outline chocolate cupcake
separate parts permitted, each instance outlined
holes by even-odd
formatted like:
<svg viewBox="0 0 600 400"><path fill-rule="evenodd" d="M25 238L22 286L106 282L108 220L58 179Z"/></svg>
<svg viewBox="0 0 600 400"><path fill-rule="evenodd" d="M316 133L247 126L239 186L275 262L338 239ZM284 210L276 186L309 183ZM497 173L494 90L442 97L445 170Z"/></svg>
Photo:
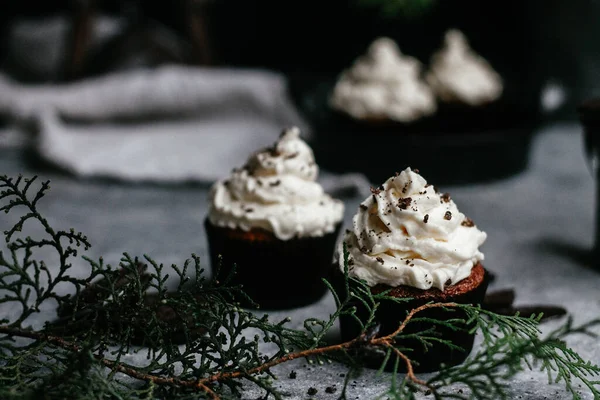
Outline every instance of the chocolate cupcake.
<svg viewBox="0 0 600 400"><path fill-rule="evenodd" d="M432 54L427 72L417 59L402 54L392 39L382 38L375 40L364 55L360 57L332 83L323 82L304 94L300 106L315 127L315 141L313 145L317 154L338 154L342 157L323 157L322 166L335 172L362 172L373 182L386 180L390 170L397 170L416 164L439 184L459 184L488 181L507 177L526 169L531 138L538 117L537 110L524 109L517 100L522 95L510 84L505 82L491 64L469 47L466 37L456 29L446 33L442 47Z"/></svg>
<svg viewBox="0 0 600 400"><path fill-rule="evenodd" d="M412 299L404 302L384 301L376 312L376 322L380 327L379 334L384 335L394 332L410 310L429 302L454 302L464 304L482 304L488 284L481 262L484 258L478 247L486 240L486 234L478 229L472 221L459 211L448 194L440 194L415 171L408 168L399 174L390 178L361 204L353 220L353 229L347 231L338 250L339 262L334 269L336 291L341 292L344 268L343 251L344 244L348 251L348 276L364 281L374 295L389 290L388 296ZM436 331L443 338L459 346L462 350L453 349L436 342L426 351L418 340L411 339L399 340L399 346L412 349L405 354L413 361L416 371L434 371L442 365L455 365L464 361L473 347L474 335L465 331L454 331L442 326L436 326ZM342 340L351 340L360 334L360 326L352 317L344 316L340 319ZM420 317L443 320L466 317L458 308L450 312L440 308L423 311ZM379 367L382 361L382 355L371 350L360 353L370 366ZM432 328L432 324L425 321L409 323L404 333L413 333ZM357 315L361 318L367 318L366 309L356 301Z"/></svg>
<svg viewBox="0 0 600 400"><path fill-rule="evenodd" d="M318 173L312 150L299 136L300 132L296 127L283 131L279 139L272 147L260 150L253 154L242 168L234 170L229 178L216 182L211 189L209 212L205 222L212 268L216 273L215 279L222 280L230 276L235 264L235 273L230 284L241 284L245 293L263 309L284 309L307 305L321 298L327 289L322 282L332 260L337 237L343 216L343 203L330 197L316 181ZM247 307L253 304L238 298Z"/></svg>

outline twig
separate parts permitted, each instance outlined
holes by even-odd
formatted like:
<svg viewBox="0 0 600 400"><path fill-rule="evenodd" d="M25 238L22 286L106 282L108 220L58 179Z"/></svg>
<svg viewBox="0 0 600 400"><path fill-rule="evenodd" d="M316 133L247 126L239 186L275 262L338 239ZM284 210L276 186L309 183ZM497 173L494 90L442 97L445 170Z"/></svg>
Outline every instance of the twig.
<svg viewBox="0 0 600 400"><path fill-rule="evenodd" d="M342 350L353 347L359 342L369 345L390 348L406 363L407 371L407 378L416 384L428 387L427 383L415 376L412 363L406 355L394 347L395 339L405 328L412 318L421 311L432 308L455 307L457 303L429 303L411 310L396 330L390 334L370 339L364 342L364 334L349 341L343 343L291 353L248 370L218 373L202 379L186 380L175 378L168 378L141 372L133 367L127 366L103 357L97 354L93 356L105 366L110 369L140 380L168 386L195 387L205 392L213 400L218 400L219 396L209 387L211 383L233 379L263 372L279 364L293 360ZM49 335L39 332L24 330L0 325L0 334L27 338L37 340L42 340L73 352L81 352L81 347L58 336Z"/></svg>

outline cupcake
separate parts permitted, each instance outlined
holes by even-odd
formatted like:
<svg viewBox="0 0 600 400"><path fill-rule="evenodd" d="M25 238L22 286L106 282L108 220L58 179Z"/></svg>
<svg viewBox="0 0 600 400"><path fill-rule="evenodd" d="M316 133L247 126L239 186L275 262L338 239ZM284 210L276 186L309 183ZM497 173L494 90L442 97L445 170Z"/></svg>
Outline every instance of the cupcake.
<svg viewBox="0 0 600 400"><path fill-rule="evenodd" d="M235 264L235 272L230 283L243 285L244 292L260 307L268 309L283 309L307 305L321 298L326 289L322 281L332 260L336 241L343 217L344 203L327 195L320 184L316 182L318 171L311 148L301 139L298 127L284 130L277 142L271 147L254 152L242 168L233 170L230 177L216 182L210 190L209 212L205 221L211 264L217 280L223 280L230 276ZM248 306L253 304L238 298L242 304Z"/></svg>
<svg viewBox="0 0 600 400"><path fill-rule="evenodd" d="M470 48L467 40L463 33L454 29L448 31L445 35L443 48L436 52L431 58L431 65L426 77L427 81L437 96L442 102L463 104L476 107L491 103L499 99L503 91L503 82L500 76L485 59L477 54Z"/></svg>
<svg viewBox="0 0 600 400"><path fill-rule="evenodd" d="M370 46L366 54L358 58L351 67L342 73L333 90L330 100L330 104L332 108L348 115L352 118L368 122L386 122L411 123L436 112L436 100L431 90L423 80L421 74L422 67L420 62L414 58L402 54L394 41L388 38L383 37L374 41Z"/></svg>
<svg viewBox="0 0 600 400"><path fill-rule="evenodd" d="M348 251L348 276L364 281L374 295L389 290L388 296L412 299L405 302L383 301L376 313L376 321L380 326L379 334L385 335L395 331L410 310L430 302L454 302L464 304L482 304L487 286L485 272L481 263L484 257L479 248L486 239L486 234L477 228L473 221L460 212L448 194L440 194L419 175L417 170L407 169L390 178L380 187L372 190L372 195L362 202L353 220L353 229L347 231L338 249L339 261L334 268L338 288L344 269L343 245ZM450 340L464 350L451 349L444 345L436 343L425 352L419 341L407 339L399 342L402 347L412 349L405 354L414 362L415 370L424 372L439 369L441 364L454 365L461 363L467 357L473 346L474 334L438 326L436 330L445 340ZM345 316L340 319L343 340L351 340L359 335L360 327L352 317ZM464 313L457 309L451 312L441 309L429 309L420 313L419 317L439 319L464 318ZM409 323L404 333L419 332L432 327L428 322ZM379 367L382 361L378 353L366 351L361 354L375 367ZM363 320L366 316L366 310L357 302L357 315Z"/></svg>
<svg viewBox="0 0 600 400"><path fill-rule="evenodd" d="M387 178L390 171L399 170L418 163L427 176L444 185L491 181L511 176L526 169L531 138L537 118L537 111L523 108L518 100L523 96L513 85L509 85L489 62L471 48L464 34L457 30L448 30L439 49L431 52L430 63L425 72L417 59L402 53L393 40L388 38L378 38L369 47L367 51L337 77L334 83L320 85L310 93L305 94L301 107L315 128L314 148L324 168L336 172L362 172L373 182L381 182Z"/></svg>

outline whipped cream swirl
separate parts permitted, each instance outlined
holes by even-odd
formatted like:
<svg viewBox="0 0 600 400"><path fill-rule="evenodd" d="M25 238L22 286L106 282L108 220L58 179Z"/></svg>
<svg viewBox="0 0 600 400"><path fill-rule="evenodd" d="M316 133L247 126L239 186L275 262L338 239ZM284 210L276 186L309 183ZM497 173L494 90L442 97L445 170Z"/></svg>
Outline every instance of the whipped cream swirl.
<svg viewBox="0 0 600 400"><path fill-rule="evenodd" d="M430 70L427 75L426 79L439 98L448 102L458 101L474 106L488 103L498 99L502 95L503 89L502 79L489 63L471 49L465 36L459 30L449 30L445 36L445 46L432 56Z"/></svg>
<svg viewBox="0 0 600 400"><path fill-rule="evenodd" d="M360 204L358 212L353 219L353 230L348 230L338 249L340 269L344 269L343 242L347 245L349 253L349 275L366 281L369 286L380 284L391 286L407 285L421 289L437 288L443 291L446 286L455 284L470 275L473 266L485 258L478 248L486 240L486 234L478 229L470 219L460 212L448 194L440 194L415 171L408 168L399 174L388 179L380 188L372 189L372 195Z"/></svg>
<svg viewBox="0 0 600 400"><path fill-rule="evenodd" d="M286 240L296 237L306 237L321 236L334 230L343 217L343 202L331 198L316 181L318 174L318 167L315 163L312 149L299 137L300 131L295 127L284 131L273 147L253 153L243 168L234 170L228 179L216 182L211 189L209 212L208 218L213 225L246 230L260 228L273 232L276 237L282 240Z"/></svg>
<svg viewBox="0 0 600 400"><path fill-rule="evenodd" d="M366 54L358 58L351 67L342 73L336 84L330 99L330 105L334 108L346 113L357 119L388 119L403 122L410 122L435 112L437 108L435 97L430 89L421 78L421 64L413 57L402 55L394 41L388 38L379 38L371 44Z"/></svg>

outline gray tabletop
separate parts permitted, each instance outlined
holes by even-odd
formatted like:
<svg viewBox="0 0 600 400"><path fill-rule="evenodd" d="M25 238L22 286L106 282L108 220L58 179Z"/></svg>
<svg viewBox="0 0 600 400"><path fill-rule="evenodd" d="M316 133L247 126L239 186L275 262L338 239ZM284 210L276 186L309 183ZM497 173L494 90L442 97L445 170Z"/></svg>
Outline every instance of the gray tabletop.
<svg viewBox="0 0 600 400"><path fill-rule="evenodd" d="M496 183L440 188L451 193L460 210L475 220L480 228L488 232L488 239L483 248L486 267L498 275L492 288L514 287L517 294L516 302L522 304L557 304L565 306L578 322L600 316L600 297L597 290L600 274L587 266L594 233L594 182L584 159L580 129L577 124L555 124L538 132L533 143L528 170L519 175ZM35 173L52 180L52 189L40 208L56 227L81 229L93 244L87 255L93 258L104 257L105 261L116 265L124 251L134 255L147 254L164 263L182 263L192 253L198 253L207 264L205 234L202 225L207 209L207 187L200 185L176 186L159 186L100 181L84 181L61 174L36 171L26 163L22 151L2 149L0 153L0 173L30 175ZM281 377L275 384L292 399L308 399L307 389L312 386L319 391L312 398L334 399L338 395L326 393L325 388L331 386L340 388L345 367L333 364L324 366L307 365L304 360L298 360L273 369ZM549 385L543 373L527 372L517 376L511 386L515 398L538 399L569 398L559 385ZM386 390L389 376L376 377L372 372L367 371L350 386L351 398L372 398ZM300 327L304 318L310 316L326 318L334 309L333 299L329 295L317 303L305 308L270 314L274 317L291 316L293 327ZM600 362L600 344L594 338L573 336L568 343L582 355L596 363ZM345 222L348 226L352 216L362 198L344 198L346 205ZM557 325L561 321L551 321L543 325L543 331ZM260 396L259 391L249 390L246 397L252 399ZM297 371L296 379L287 378L291 370ZM0 220L3 229L8 222ZM584 392L583 398L592 398Z"/></svg>

